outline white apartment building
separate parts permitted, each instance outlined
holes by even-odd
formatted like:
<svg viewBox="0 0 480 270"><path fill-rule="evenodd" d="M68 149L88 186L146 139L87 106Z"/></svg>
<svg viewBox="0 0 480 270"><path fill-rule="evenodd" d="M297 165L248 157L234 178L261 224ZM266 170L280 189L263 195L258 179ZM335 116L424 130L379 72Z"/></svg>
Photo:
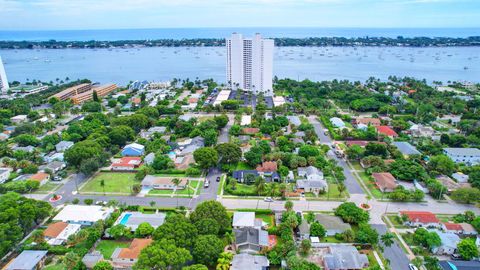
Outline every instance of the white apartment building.
<svg viewBox="0 0 480 270"><path fill-rule="evenodd" d="M2 60L2 59L0 55L0 91L6 93L9 88L8 80L7 79L5 69Z"/></svg>
<svg viewBox="0 0 480 270"><path fill-rule="evenodd" d="M226 76L228 85L234 89L241 89L251 91L256 94L263 92L265 96L272 96L273 92L272 88L273 60L274 41L270 39L264 39L258 33L252 38L244 38L242 34L234 33L229 39L226 39L227 57L227 72Z"/></svg>
<svg viewBox="0 0 480 270"><path fill-rule="evenodd" d="M446 155L456 163L464 163L467 165L475 165L480 164L480 150L476 148L444 148L443 151L445 155Z"/></svg>

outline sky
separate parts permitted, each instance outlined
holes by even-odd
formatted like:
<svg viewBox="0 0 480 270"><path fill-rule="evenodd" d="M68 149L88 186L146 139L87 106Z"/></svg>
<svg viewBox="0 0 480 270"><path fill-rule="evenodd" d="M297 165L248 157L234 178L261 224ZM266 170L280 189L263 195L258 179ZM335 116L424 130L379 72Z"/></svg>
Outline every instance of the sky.
<svg viewBox="0 0 480 270"><path fill-rule="evenodd" d="M384 28L463 27L480 27L480 0L0 0L0 30L60 30L83 29L159 28L220 27L365 27Z"/></svg>

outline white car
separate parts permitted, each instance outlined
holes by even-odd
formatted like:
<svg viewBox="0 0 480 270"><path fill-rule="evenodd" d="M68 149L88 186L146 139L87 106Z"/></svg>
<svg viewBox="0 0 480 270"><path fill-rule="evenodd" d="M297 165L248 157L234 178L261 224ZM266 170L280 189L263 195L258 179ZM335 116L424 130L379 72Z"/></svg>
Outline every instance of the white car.
<svg viewBox="0 0 480 270"><path fill-rule="evenodd" d="M264 200L266 202L273 202L274 200L270 197L265 197Z"/></svg>
<svg viewBox="0 0 480 270"><path fill-rule="evenodd" d="M415 265L411 264L409 264L409 269L412 270L418 270L418 269Z"/></svg>

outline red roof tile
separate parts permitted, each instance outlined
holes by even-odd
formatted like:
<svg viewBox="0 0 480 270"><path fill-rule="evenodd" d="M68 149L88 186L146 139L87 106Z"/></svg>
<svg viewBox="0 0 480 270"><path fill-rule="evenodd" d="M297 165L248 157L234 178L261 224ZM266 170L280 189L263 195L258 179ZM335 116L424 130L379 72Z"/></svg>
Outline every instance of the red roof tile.
<svg viewBox="0 0 480 270"><path fill-rule="evenodd" d="M387 126L380 126L376 127L378 133L384 134L384 135L388 136L397 137L398 135L394 130Z"/></svg>
<svg viewBox="0 0 480 270"><path fill-rule="evenodd" d="M448 223L443 223L443 224L447 230L458 231L464 230L463 229L462 227L461 224L451 223L446 222Z"/></svg>
<svg viewBox="0 0 480 270"><path fill-rule="evenodd" d="M400 211L401 216L402 215L406 215L407 216L409 221L413 222L417 222L426 224L431 223L438 223L440 222L438 218L433 213L424 211Z"/></svg>
<svg viewBox="0 0 480 270"><path fill-rule="evenodd" d="M139 157L122 157L122 158L112 164L112 166L117 167L129 167L133 168L139 166L141 163L141 158Z"/></svg>
<svg viewBox="0 0 480 270"><path fill-rule="evenodd" d="M245 128L242 130L244 134L255 134L259 132L261 130L258 128Z"/></svg>
<svg viewBox="0 0 480 270"><path fill-rule="evenodd" d="M381 173L372 173L372 176L375 180L375 182L380 189L386 189L391 190L395 189L398 185L395 178L392 174L385 172Z"/></svg>
<svg viewBox="0 0 480 270"><path fill-rule="evenodd" d="M261 166L259 165L256 169L257 171L264 172L276 172L277 170L277 163L273 161L266 161L268 162L263 162Z"/></svg>

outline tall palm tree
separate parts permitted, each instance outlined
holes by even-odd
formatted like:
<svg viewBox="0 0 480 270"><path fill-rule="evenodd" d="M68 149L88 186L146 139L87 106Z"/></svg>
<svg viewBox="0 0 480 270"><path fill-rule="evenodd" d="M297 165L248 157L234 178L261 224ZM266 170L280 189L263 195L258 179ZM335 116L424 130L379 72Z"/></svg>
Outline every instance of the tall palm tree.
<svg viewBox="0 0 480 270"><path fill-rule="evenodd" d="M383 244L387 247L389 247L394 243L394 239L395 237L393 233L389 232L387 232L381 236L381 240Z"/></svg>
<svg viewBox="0 0 480 270"><path fill-rule="evenodd" d="M175 185L175 193L177 189L179 184L181 183L181 180L177 178L173 178L171 181L171 183ZM176 196L177 198L177 209L178 207L178 196Z"/></svg>
<svg viewBox="0 0 480 270"><path fill-rule="evenodd" d="M106 180L102 179L101 178L100 185L103 189L103 192L105 196L105 181Z"/></svg>

